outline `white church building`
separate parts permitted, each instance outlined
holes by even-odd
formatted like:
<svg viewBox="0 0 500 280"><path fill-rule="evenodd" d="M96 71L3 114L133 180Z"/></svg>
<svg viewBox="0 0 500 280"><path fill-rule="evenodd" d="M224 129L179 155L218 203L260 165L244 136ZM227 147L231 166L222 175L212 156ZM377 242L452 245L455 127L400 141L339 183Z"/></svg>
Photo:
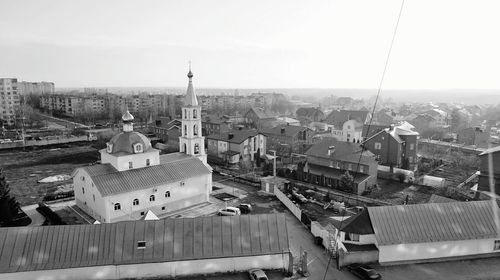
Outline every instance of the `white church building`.
<svg viewBox="0 0 500 280"><path fill-rule="evenodd" d="M101 164L77 168L73 173L73 180L76 205L98 221L105 223L110 223L119 221L140 219L146 212L151 211L160 217L164 214L201 203L208 202L210 193L212 189L212 169L207 163L203 137L201 127L201 107L198 103L192 82L193 75L190 69L188 74L189 82L182 110L182 134L180 138L180 152L160 155L160 151L152 147L148 138L142 134L133 130L133 122L134 118L128 111L122 116L123 124L123 131L111 139L105 149L100 150L101 158Z"/></svg>

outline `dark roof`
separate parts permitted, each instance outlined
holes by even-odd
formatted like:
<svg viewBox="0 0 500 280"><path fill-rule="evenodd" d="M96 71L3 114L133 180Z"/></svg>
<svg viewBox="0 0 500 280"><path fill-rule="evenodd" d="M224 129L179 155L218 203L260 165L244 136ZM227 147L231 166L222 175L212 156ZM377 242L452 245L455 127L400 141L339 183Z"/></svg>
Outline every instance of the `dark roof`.
<svg viewBox="0 0 500 280"><path fill-rule="evenodd" d="M285 214L267 214L265 215L246 215L230 217L221 217L217 216L193 218L167 219L152 221L131 221L106 224L0 228L0 273L70 268L95 266L152 263L175 261L277 254L289 252L289 244ZM138 249L138 241L146 241L145 248Z"/></svg>
<svg viewBox="0 0 500 280"><path fill-rule="evenodd" d="M355 215L343 221L340 230L347 233L363 234L374 234L374 232L367 209L365 207L362 211Z"/></svg>
<svg viewBox="0 0 500 280"><path fill-rule="evenodd" d="M495 202L489 201L474 201L470 202L430 203L425 204L367 207L377 241L378 246L387 245L420 243L467 240L498 238L500 233L495 222L495 217L498 218L499 212L498 206Z"/></svg>
<svg viewBox="0 0 500 280"><path fill-rule="evenodd" d="M256 130L231 130L233 131L222 133L216 133L206 136L207 139L213 139L223 141L227 141L227 142L239 144L243 142L248 138L256 136L256 135L260 133ZM230 139L229 140L231 134L232 138Z"/></svg>
<svg viewBox="0 0 500 280"><path fill-rule="evenodd" d="M149 139L144 135L138 132L132 131L130 132L122 132L114 136L108 143L113 145L111 154L125 153L128 154L134 154L134 150L133 145L138 143L142 144L144 153L152 149L151 143Z"/></svg>
<svg viewBox="0 0 500 280"><path fill-rule="evenodd" d="M432 116L428 114L421 114L417 116L411 121L410 120L410 124L412 121L419 120L425 121L429 122L437 120Z"/></svg>
<svg viewBox="0 0 500 280"><path fill-rule="evenodd" d="M337 169L337 168L328 167L310 163L308 163L308 165L310 173L321 176L322 175L324 175L332 178L339 179L345 174L346 170ZM349 173L353 176L354 180L354 182L358 184L370 177L369 175L360 173L358 172L349 171ZM354 169L357 166L353 166Z"/></svg>
<svg viewBox="0 0 500 280"><path fill-rule="evenodd" d="M230 122L227 117L216 115L218 114L211 114L209 115L205 115L207 116L203 117L203 122L207 123L218 124L226 123L230 123Z"/></svg>
<svg viewBox="0 0 500 280"><path fill-rule="evenodd" d="M282 126L276 126L272 128L270 128L262 129L261 132L266 135L285 135L289 137L293 137L297 135L299 132L304 131L311 130L311 129L307 127L300 126L280 125ZM284 131L282 134L282 129L284 129Z"/></svg>
<svg viewBox="0 0 500 280"><path fill-rule="evenodd" d="M305 154L309 156L325 158L347 162L351 162L356 163L359 161L360 154L362 151L361 163L368 164L375 161L375 155L369 151L362 148L359 144L350 142L340 141L333 138L327 138L322 141L318 143L313 145ZM329 157L328 155L328 151L331 146L336 147Z"/></svg>
<svg viewBox="0 0 500 280"><path fill-rule="evenodd" d="M114 167L109 164L99 164L90 166L82 167L90 176L102 196L108 196L148 188L207 174L211 172L207 166L198 159L181 153L175 153L160 156L160 165L122 171L117 171Z"/></svg>
<svg viewBox="0 0 500 280"><path fill-rule="evenodd" d="M329 123L334 125L336 129L341 128L344 123L349 120L356 120L360 122L360 123L364 123L366 120L369 113L368 111L354 110L334 110L326 117L325 122Z"/></svg>
<svg viewBox="0 0 500 280"><path fill-rule="evenodd" d="M250 111L253 111L259 119L265 119L274 118L274 116L270 113L269 113L264 110L260 108L252 107L245 113L245 117Z"/></svg>

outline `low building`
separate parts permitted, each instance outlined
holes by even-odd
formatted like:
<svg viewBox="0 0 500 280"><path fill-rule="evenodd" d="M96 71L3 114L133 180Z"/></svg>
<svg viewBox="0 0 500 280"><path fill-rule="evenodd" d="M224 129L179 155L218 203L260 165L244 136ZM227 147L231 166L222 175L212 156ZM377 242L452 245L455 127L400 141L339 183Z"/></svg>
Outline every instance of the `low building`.
<svg viewBox="0 0 500 280"><path fill-rule="evenodd" d="M457 134L457 143L459 144L470 145L475 145L476 147L483 148L487 148L489 143L490 135L489 131L484 130L479 127L470 127L458 131Z"/></svg>
<svg viewBox="0 0 500 280"><path fill-rule="evenodd" d="M233 124L230 118L225 116L220 116L216 114L212 114L204 117L203 116L202 123L202 132L204 135L219 134L227 132L231 130Z"/></svg>
<svg viewBox="0 0 500 280"><path fill-rule="evenodd" d="M421 133L438 128L437 122L435 118L430 115L426 114L420 114L414 118L409 121L416 129L419 133Z"/></svg>
<svg viewBox="0 0 500 280"><path fill-rule="evenodd" d="M496 203L491 201L473 201L471 202L453 202L371 207L367 208L367 215L361 213L345 221L345 226L341 228L341 232L346 232L339 240L344 246L350 244L358 246L374 245L378 254L378 262L383 265L440 261L475 258L481 258L500 255L500 230L498 226L498 219L500 212ZM365 250L361 253L353 254L346 259L350 262L341 262L345 265L355 262L362 262L367 259L371 262L375 261L373 250ZM348 225L355 225L350 229ZM349 250L346 246L348 255Z"/></svg>
<svg viewBox="0 0 500 280"><path fill-rule="evenodd" d="M480 166L479 168L480 172L478 182L478 190L480 191L493 192L498 195L500 195L500 145L489 149L479 154L480 162ZM490 188L490 181L493 184ZM491 166L489 165L491 161ZM490 169L493 173L492 175Z"/></svg>
<svg viewBox="0 0 500 280"><path fill-rule="evenodd" d="M241 161L246 162L253 162L262 157L266 154L266 147L267 143L266 136L256 130L232 130L229 132L218 134L214 134L207 136L208 148L208 155L216 157L222 160L228 164L237 164Z"/></svg>
<svg viewBox="0 0 500 280"><path fill-rule="evenodd" d="M407 123L396 125L392 125L388 128L382 130L372 136L364 141L363 142L363 146L377 156L380 164L404 169L413 170L416 168L417 162L417 155L418 137L419 133L412 130L413 126Z"/></svg>
<svg viewBox="0 0 500 280"><path fill-rule="evenodd" d="M276 123L279 125L286 125L295 126L299 126L301 125L299 120L294 119L289 117L277 117L276 119Z"/></svg>
<svg viewBox="0 0 500 280"><path fill-rule="evenodd" d="M270 128L260 130L267 138L267 150L276 150L278 156L283 157L290 157L291 153L296 153L303 154L309 147L312 142L313 132L310 128L301 126L277 126Z"/></svg>
<svg viewBox="0 0 500 280"><path fill-rule="evenodd" d="M355 120L362 124L366 123L370 118L370 113L366 110L334 110L324 119L326 123L334 125L335 129L339 130L343 128L344 123L350 120Z"/></svg>
<svg viewBox="0 0 500 280"><path fill-rule="evenodd" d="M270 113L265 110L260 108L252 107L244 114L244 117L246 124L254 128L260 129L274 126L276 121L276 118Z"/></svg>
<svg viewBox="0 0 500 280"><path fill-rule="evenodd" d="M0 228L0 279L18 280L31 279L152 279L184 277L199 275L245 271L254 268L285 270L291 272L292 257L290 252L287 225L284 214L268 214L227 217L214 216L210 217L170 219L143 221L130 221L111 224L77 225L32 227Z"/></svg>
<svg viewBox="0 0 500 280"><path fill-rule="evenodd" d="M348 171L353 177L354 181L353 192L359 194L363 193L365 189L374 185L377 181L377 170L378 164L373 153L364 149L358 144L350 142L339 141L335 139L325 139L319 143L315 144L306 152L307 160L302 172L308 174L307 180L312 183L337 189L341 188L341 177Z"/></svg>

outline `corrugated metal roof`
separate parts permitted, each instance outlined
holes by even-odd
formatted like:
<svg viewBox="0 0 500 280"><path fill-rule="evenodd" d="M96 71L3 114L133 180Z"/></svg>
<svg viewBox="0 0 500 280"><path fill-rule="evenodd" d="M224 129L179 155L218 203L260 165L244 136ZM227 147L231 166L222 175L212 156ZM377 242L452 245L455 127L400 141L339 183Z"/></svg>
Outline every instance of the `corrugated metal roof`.
<svg viewBox="0 0 500 280"><path fill-rule="evenodd" d="M229 217L209 217L174 219L167 219L156 221L130 221L111 224L0 228L0 273L108 265L149 263L198 259L221 258L284 253L290 252L286 222L284 214L267 214L265 215L249 215ZM145 241L145 247L138 249L138 241Z"/></svg>
<svg viewBox="0 0 500 280"><path fill-rule="evenodd" d="M426 204L371 207L367 207L377 241L378 245L390 245L399 244L422 243L446 241L467 240L491 238L498 238L500 234L499 230L496 228L494 211L499 212L498 206L488 201L475 201L471 202L432 203Z"/></svg>
<svg viewBox="0 0 500 280"><path fill-rule="evenodd" d="M81 168L88 172L97 188L103 197L152 187L164 184L198 176L211 173L210 169L198 159L193 157L175 154L160 158L160 165L152 166L124 171L118 171L109 164L100 164Z"/></svg>

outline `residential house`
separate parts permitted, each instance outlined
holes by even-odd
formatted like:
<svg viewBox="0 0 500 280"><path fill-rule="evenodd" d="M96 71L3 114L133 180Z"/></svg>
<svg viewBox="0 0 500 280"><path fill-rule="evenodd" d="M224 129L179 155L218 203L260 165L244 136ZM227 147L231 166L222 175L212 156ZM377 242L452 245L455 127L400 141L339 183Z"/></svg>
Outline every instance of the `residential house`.
<svg viewBox="0 0 500 280"><path fill-rule="evenodd" d="M414 118L409 121L415 128L415 130L421 133L434 129L438 127L436 119L430 115L426 114L420 114Z"/></svg>
<svg viewBox="0 0 500 280"><path fill-rule="evenodd" d="M393 110L389 109L382 109L377 112L374 117L374 123L381 125L389 125L393 123L394 123L394 119L396 116L396 114Z"/></svg>
<svg viewBox="0 0 500 280"><path fill-rule="evenodd" d="M216 157L223 160L229 164L237 164L241 161L246 162L254 162L257 158L263 157L266 153L266 136L256 130L232 130L228 132L217 134L212 134L207 136L208 142L208 155L211 156Z"/></svg>
<svg viewBox="0 0 500 280"><path fill-rule="evenodd" d="M301 124L299 120L288 117L277 117L276 120L277 125L285 125L296 126L300 126Z"/></svg>
<svg viewBox="0 0 500 280"><path fill-rule="evenodd" d="M417 150L419 133L414 131L412 126L408 123L403 123L398 125L392 125L388 128L382 130L367 139L363 142L363 146L377 156L380 164L404 169L413 170L417 167Z"/></svg>
<svg viewBox="0 0 500 280"><path fill-rule="evenodd" d="M423 114L425 114L429 115L435 119L435 125L438 127L446 127L448 126L450 122L449 115L448 113L440 109L435 108L424 112Z"/></svg>
<svg viewBox="0 0 500 280"><path fill-rule="evenodd" d="M221 116L216 114L213 114L203 117L202 122L202 133L205 135L218 134L222 133L227 132L231 129L232 129L232 121L226 116Z"/></svg>
<svg viewBox="0 0 500 280"><path fill-rule="evenodd" d="M499 146L488 149L480 154L479 153L480 162L480 166L479 168L480 172L478 182L478 190L483 191L489 192L493 192L498 195L500 195L500 146ZM491 190L490 183L493 185ZM492 172L491 174L490 169Z"/></svg>
<svg viewBox="0 0 500 280"><path fill-rule="evenodd" d="M352 141L357 142L362 140L363 125L369 120L369 112L362 110L334 110L326 117L325 122L329 124L334 126L334 128L331 132L332 136L342 141Z"/></svg>
<svg viewBox="0 0 500 280"><path fill-rule="evenodd" d="M342 227L340 231L345 231L345 238L338 239L342 245L353 244L357 245L357 250L347 248L347 253L351 256L344 261L343 266L355 262L377 262L383 265L402 264L490 257L498 257L500 253L500 231L497 224L500 212L496 203L489 201L473 201L469 202L453 202L387 206L367 207L368 215L361 213L345 221L346 226ZM370 245L375 246L378 254L378 259L373 259L373 250L363 250L363 246ZM350 229L349 225L354 225Z"/></svg>
<svg viewBox="0 0 500 280"><path fill-rule="evenodd" d="M482 148L486 148L488 147L490 135L489 131L485 130L480 127L470 127L458 131L457 134L457 143L459 144L470 145L474 145L477 147Z"/></svg>
<svg viewBox="0 0 500 280"><path fill-rule="evenodd" d="M169 151L179 151L179 138L181 135L181 130L182 124L181 120L176 119L172 119L169 117L161 117L155 121L152 125L152 132L160 139L162 143L164 143Z"/></svg>
<svg viewBox="0 0 500 280"><path fill-rule="evenodd" d="M307 161L303 169L304 174L308 174L306 180L313 183L334 188L336 189L341 188L341 177L348 171L353 177L354 181L353 192L359 194L363 193L367 188L373 186L377 181L377 172L378 164L373 153L362 148L359 144L350 142L339 141L335 139L325 139L319 143L315 144L305 153L307 157Z"/></svg>
<svg viewBox="0 0 500 280"><path fill-rule="evenodd" d="M0 279L18 280L31 279L72 279L76 280L99 279L191 279L201 275L218 274L232 272L245 272L253 268L288 271L293 267L293 258L290 250L286 216L281 214L245 215L229 217L209 216L205 217L131 221L109 224L78 225L0 228Z"/></svg>
<svg viewBox="0 0 500 280"><path fill-rule="evenodd" d="M244 118L247 124L252 127L255 128L259 129L271 127L275 125L276 119L272 114L260 108L255 107L252 107L244 114Z"/></svg>
<svg viewBox="0 0 500 280"><path fill-rule="evenodd" d="M277 155L281 157L290 157L292 153L297 153L302 154L308 149L310 144L312 144L313 131L310 128L301 126L282 126L284 125L271 128L264 129L260 130L263 134L267 136L267 150L273 150L277 151Z"/></svg>
<svg viewBox="0 0 500 280"><path fill-rule="evenodd" d="M321 122L325 117L324 113L318 108L311 107L307 108L303 107L305 108L300 108L296 110L296 117L303 122L304 126L305 125L311 122Z"/></svg>

